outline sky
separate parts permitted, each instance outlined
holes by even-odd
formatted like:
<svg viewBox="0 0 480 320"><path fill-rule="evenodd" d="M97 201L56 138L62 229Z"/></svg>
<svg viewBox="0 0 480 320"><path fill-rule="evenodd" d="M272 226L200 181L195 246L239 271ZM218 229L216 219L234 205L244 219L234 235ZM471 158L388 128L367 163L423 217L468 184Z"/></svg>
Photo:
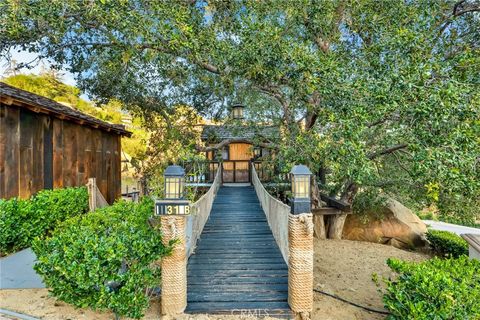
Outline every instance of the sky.
<svg viewBox="0 0 480 320"><path fill-rule="evenodd" d="M17 64L22 63L26 63L34 60L38 58L38 54L22 50L11 50L12 60L15 60ZM48 60L44 59L35 63L32 69L25 68L21 68L17 73L24 74L38 74L42 72L42 70L46 69L48 70L51 64ZM65 70L60 72L61 76L61 81L69 85L76 86L76 82L73 75L69 72ZM0 79L8 76L9 63L4 57L0 57ZM82 94L81 98L88 101L90 100L86 94Z"/></svg>
<svg viewBox="0 0 480 320"><path fill-rule="evenodd" d="M18 63L26 63L32 61L39 56L35 53L31 53L26 51L22 51L12 50L12 60L14 60ZM47 69L51 66L48 60L43 59L38 63L36 62L33 69L23 68L18 71L20 73L30 74L28 73L39 74L43 69ZM76 85L75 79L72 74L66 71L62 71L62 81L70 85ZM8 62L3 56L0 60L0 71L1 77L5 77L9 66Z"/></svg>

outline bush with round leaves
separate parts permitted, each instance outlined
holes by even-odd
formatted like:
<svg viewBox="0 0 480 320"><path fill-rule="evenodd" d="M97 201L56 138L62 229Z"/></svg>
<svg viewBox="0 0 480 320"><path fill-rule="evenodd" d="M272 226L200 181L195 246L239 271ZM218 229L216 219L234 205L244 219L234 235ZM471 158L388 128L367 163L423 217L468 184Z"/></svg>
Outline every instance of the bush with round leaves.
<svg viewBox="0 0 480 320"><path fill-rule="evenodd" d="M444 256L459 257L463 255L468 255L468 243L461 237L454 233L446 231L434 230L429 230L426 235L427 238L434 252L440 255Z"/></svg>
<svg viewBox="0 0 480 320"><path fill-rule="evenodd" d="M480 260L470 260L466 255L459 258L440 259L436 257L420 263L411 263L389 258L387 263L392 270L399 275L393 279L384 279L387 286L383 299L385 306L391 313L388 319L396 319L400 320L411 319L419 320L440 319L463 320L480 320Z"/></svg>
<svg viewBox="0 0 480 320"><path fill-rule="evenodd" d="M78 187L76 188L69 188L49 190L42 190L27 200L14 198L6 200L0 198L0 255L11 253L30 246L33 240L37 237L43 237L53 230L59 223L71 217L86 213L88 210L88 193L86 187Z"/></svg>
<svg viewBox="0 0 480 320"><path fill-rule="evenodd" d="M70 219L57 228L49 238L35 241L33 247L38 259L35 269L42 277L53 295L58 299L78 307L86 307L99 310L111 310L119 315L134 318L141 318L149 304L151 288L158 286L160 281L160 269L156 261L170 252L172 243L167 247L162 244L160 233L149 226L148 219L153 211L153 201L145 198L138 204L122 201L88 214Z"/></svg>

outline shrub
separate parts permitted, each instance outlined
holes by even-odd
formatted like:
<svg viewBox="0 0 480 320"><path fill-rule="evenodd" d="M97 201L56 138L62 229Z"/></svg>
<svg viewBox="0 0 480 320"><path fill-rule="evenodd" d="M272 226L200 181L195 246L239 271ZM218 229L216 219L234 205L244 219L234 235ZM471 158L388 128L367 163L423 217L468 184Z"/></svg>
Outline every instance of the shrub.
<svg viewBox="0 0 480 320"><path fill-rule="evenodd" d="M170 252L170 248L162 245L160 234L149 226L148 219L153 211L153 201L144 200L138 204L122 201L83 216L71 218L54 231L52 236L42 241L36 239L33 248L38 260L35 269L42 277L54 296L58 299L76 306L102 310L111 310L121 315L139 319L149 304L148 289L159 284L160 276L159 267L153 262ZM109 284L119 284L118 290L109 289Z"/></svg>
<svg viewBox="0 0 480 320"><path fill-rule="evenodd" d="M465 256L458 258L441 259L436 258L420 263L411 263L389 258L387 263L393 271L399 274L395 280L385 280L387 287L383 297L385 307L392 313L389 319L414 319L418 320L427 319L448 319L469 320L480 319L480 261L470 260Z"/></svg>
<svg viewBox="0 0 480 320"><path fill-rule="evenodd" d="M70 217L84 213L88 211L88 193L85 187L70 188L40 191L34 196L27 200L22 200L14 198L7 200L0 200L0 228L2 231L0 234L0 252L2 255L28 247L35 237L41 237L47 234L56 227L58 223L65 220Z"/></svg>
<svg viewBox="0 0 480 320"><path fill-rule="evenodd" d="M438 254L445 256L459 257L463 255L468 255L468 245L466 241L462 238L456 234L446 231L433 230L429 230L426 235L429 242L433 250Z"/></svg>

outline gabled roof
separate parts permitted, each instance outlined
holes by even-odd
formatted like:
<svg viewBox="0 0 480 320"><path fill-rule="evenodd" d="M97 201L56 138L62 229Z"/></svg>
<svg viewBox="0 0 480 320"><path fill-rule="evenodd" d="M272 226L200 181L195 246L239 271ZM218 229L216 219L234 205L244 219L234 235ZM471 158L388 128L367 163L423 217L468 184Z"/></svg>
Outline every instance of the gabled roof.
<svg viewBox="0 0 480 320"><path fill-rule="evenodd" d="M203 129L201 137L203 141L207 140L218 141L230 139L233 140L252 140L256 137L262 137L266 138L274 135L278 135L278 128L271 126L259 126L255 127L249 126L218 125L206 125Z"/></svg>
<svg viewBox="0 0 480 320"><path fill-rule="evenodd" d="M55 101L39 95L0 82L0 101L7 105L13 105L25 108L37 113L44 113L67 121L71 121L81 125L86 125L106 131L126 136L131 136L131 132L127 131L123 125L113 124L103 121L74 109L70 108Z"/></svg>

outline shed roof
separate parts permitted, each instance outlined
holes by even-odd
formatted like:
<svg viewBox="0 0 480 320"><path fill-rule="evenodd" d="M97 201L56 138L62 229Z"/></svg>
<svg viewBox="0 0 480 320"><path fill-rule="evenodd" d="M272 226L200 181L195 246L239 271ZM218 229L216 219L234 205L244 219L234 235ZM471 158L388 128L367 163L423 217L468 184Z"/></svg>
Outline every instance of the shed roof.
<svg viewBox="0 0 480 320"><path fill-rule="evenodd" d="M271 126L258 126L254 127L250 126L214 125L206 125L203 129L201 136L202 140L225 140L229 139L236 140L251 140L255 137L267 137L278 134L278 128Z"/></svg>
<svg viewBox="0 0 480 320"><path fill-rule="evenodd" d="M74 122L82 125L86 125L106 131L126 136L130 136L131 132L127 131L123 125L113 124L103 121L74 109L70 108L55 101L39 95L11 86L0 81L0 101L7 105L13 105L25 108L37 113L43 113L51 115L61 119Z"/></svg>

